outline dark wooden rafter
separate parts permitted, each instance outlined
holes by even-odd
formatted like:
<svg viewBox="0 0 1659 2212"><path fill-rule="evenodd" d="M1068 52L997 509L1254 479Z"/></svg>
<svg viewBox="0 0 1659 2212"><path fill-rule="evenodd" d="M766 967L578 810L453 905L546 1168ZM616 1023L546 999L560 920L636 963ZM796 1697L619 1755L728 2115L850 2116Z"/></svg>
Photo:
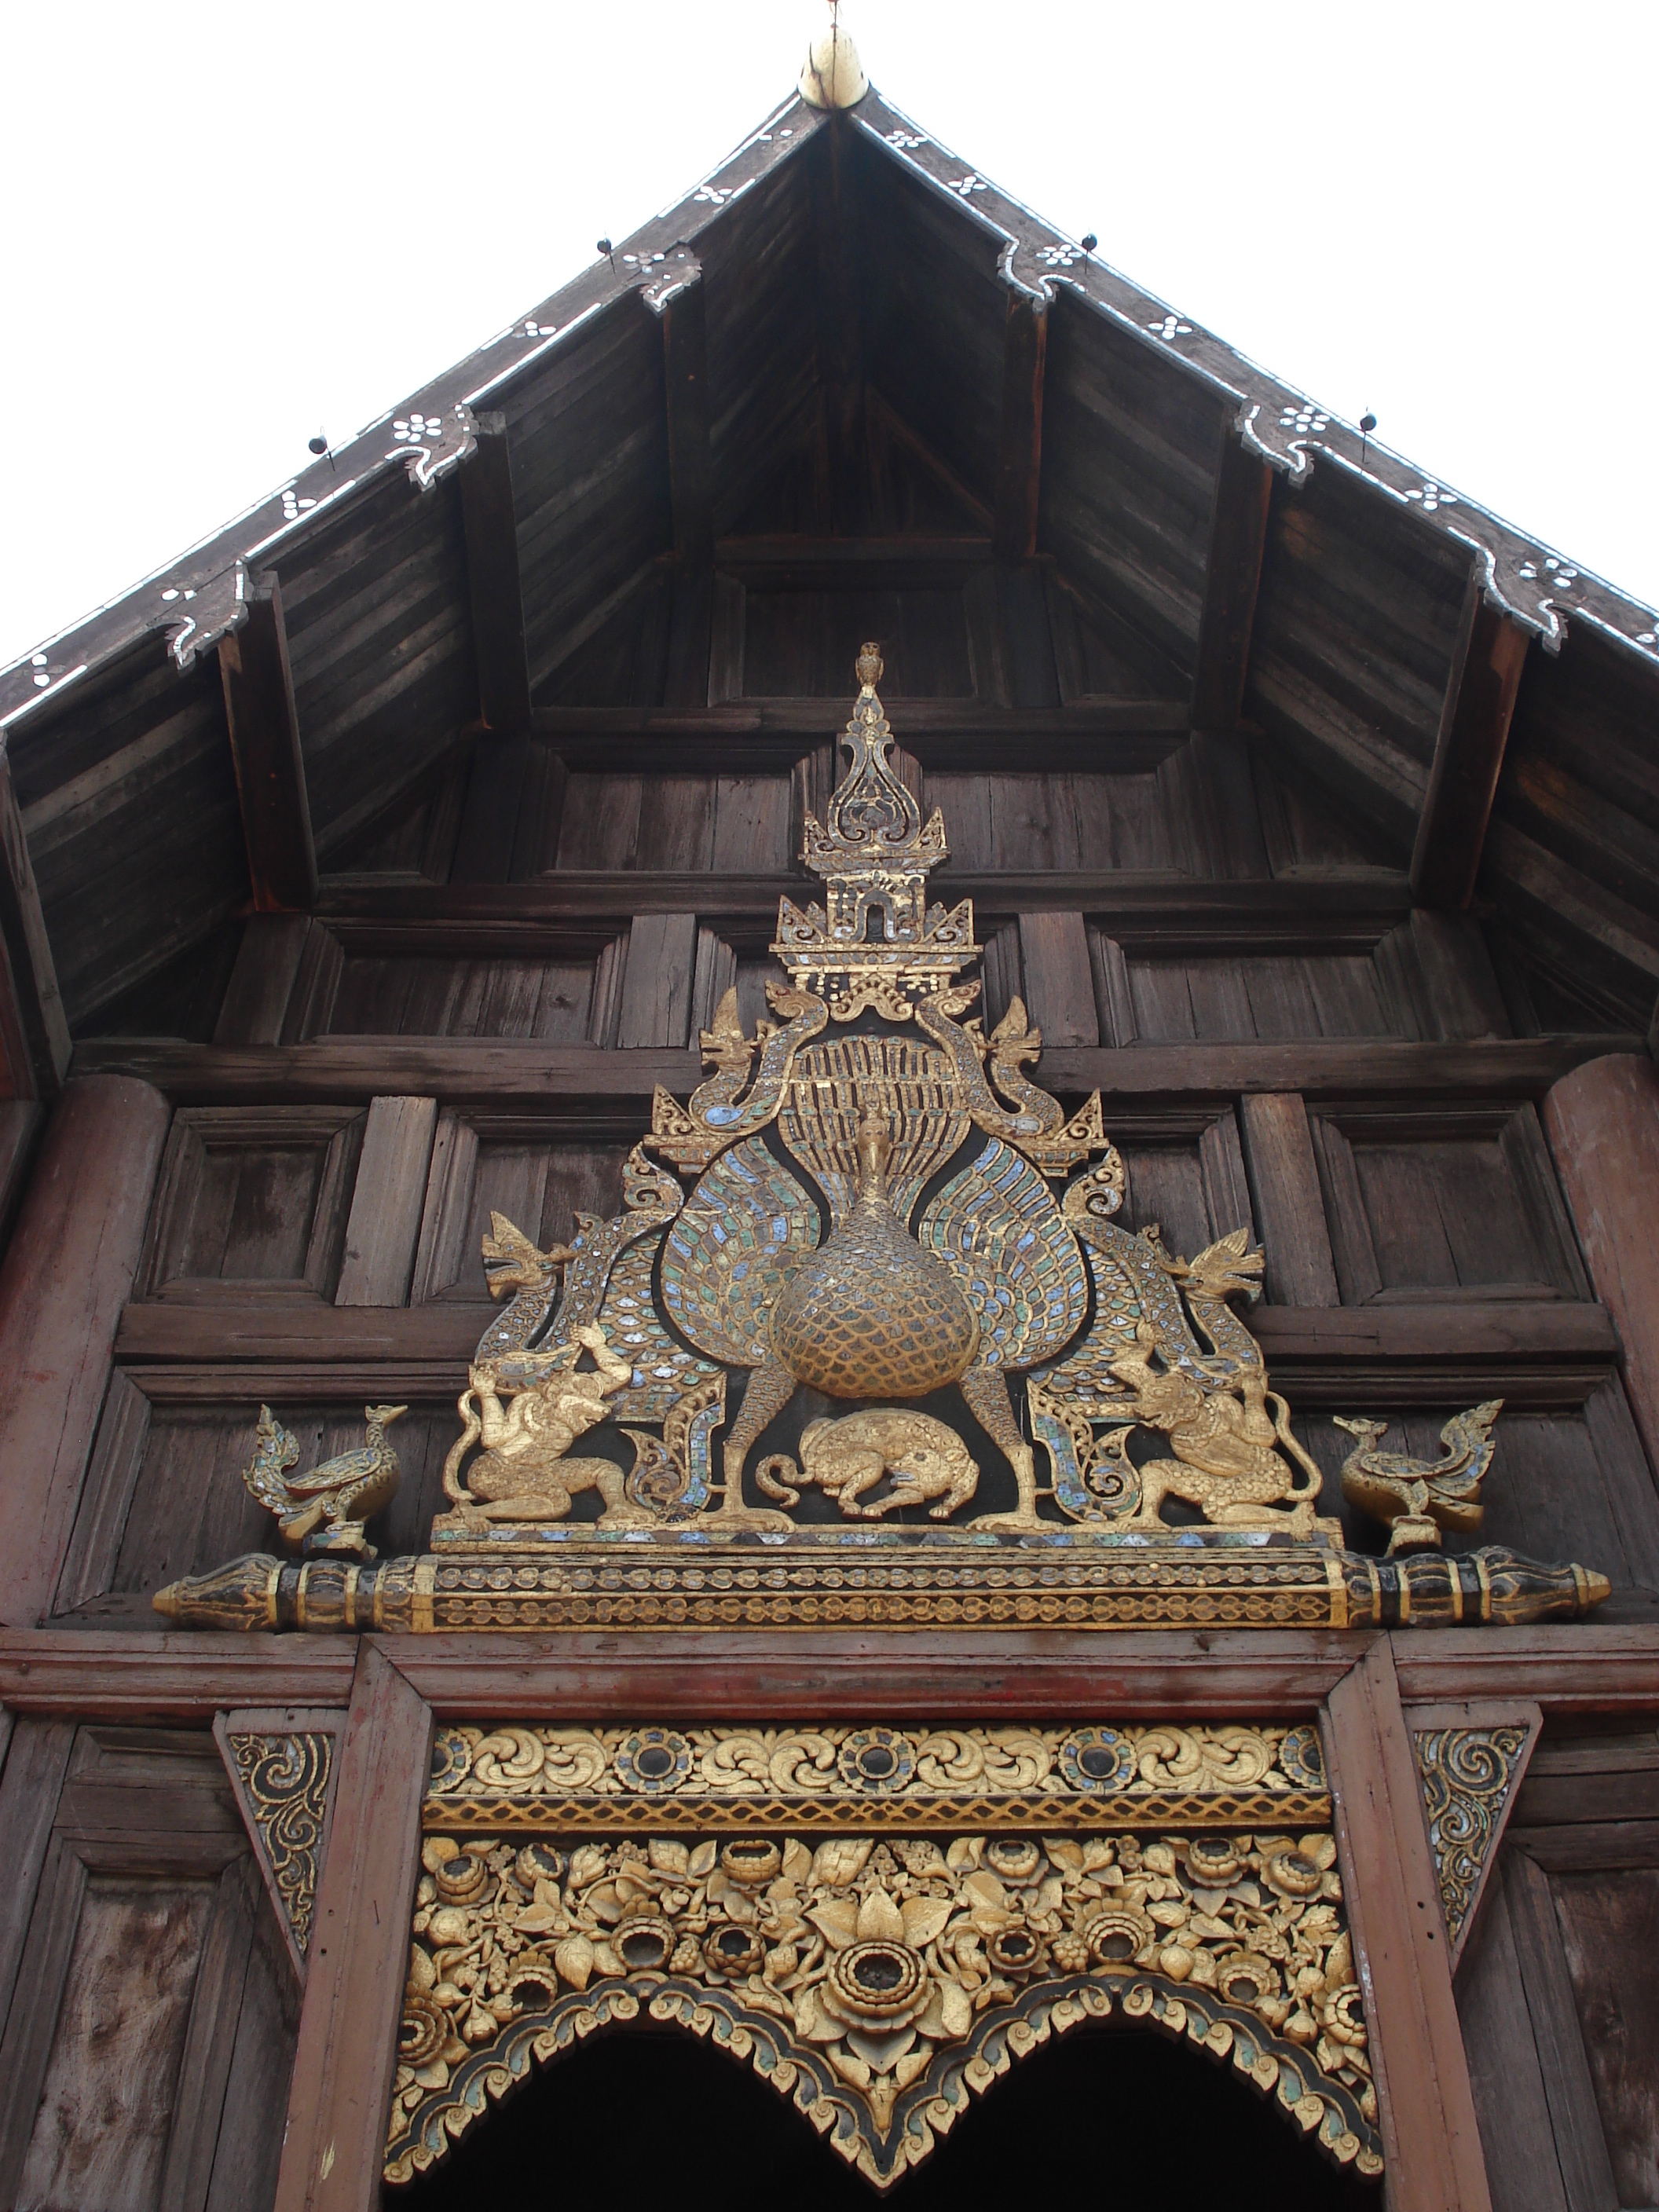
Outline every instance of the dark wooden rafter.
<svg viewBox="0 0 1659 2212"><path fill-rule="evenodd" d="M318 875L307 791L279 583L275 573L266 573L250 586L246 621L220 640L219 660L255 908L262 912L307 911L315 903Z"/></svg>
<svg viewBox="0 0 1659 2212"><path fill-rule="evenodd" d="M535 840L557 809L563 765L532 744L530 733L532 714L508 434L503 415L478 416L477 445L459 471L479 700L478 731L451 867L456 881L510 882L535 871Z"/></svg>
<svg viewBox="0 0 1659 2212"><path fill-rule="evenodd" d="M1413 894L1425 907L1466 908L1473 895L1530 638L1519 625L1488 602L1478 575L1470 577L1412 860Z"/></svg>
<svg viewBox="0 0 1659 2212"><path fill-rule="evenodd" d="M994 551L1000 561L1029 560L1036 554L1042 457L1043 396L1048 325L1046 305L1023 292L1010 292L1006 314L993 533Z"/></svg>
<svg viewBox="0 0 1659 2212"><path fill-rule="evenodd" d="M7 1096L18 1099L49 1099L56 1096L69 1063L71 1042L7 752L0 746L0 1042L7 1066L0 1076Z"/></svg>
<svg viewBox="0 0 1659 2212"><path fill-rule="evenodd" d="M492 734L508 737L521 733L530 726L531 702L515 514L506 420L500 413L477 416L476 447L459 470L481 720Z"/></svg>
<svg viewBox="0 0 1659 2212"><path fill-rule="evenodd" d="M707 702L714 582L713 476L707 358L706 295L701 265L690 257L674 263L672 280L647 289L641 297L661 324L674 572L665 704L696 707Z"/></svg>
<svg viewBox="0 0 1659 2212"><path fill-rule="evenodd" d="M1192 702L1193 726L1206 732L1226 734L1236 731L1242 709L1270 506L1273 471L1259 453L1247 448L1229 423L1224 423L1220 435Z"/></svg>

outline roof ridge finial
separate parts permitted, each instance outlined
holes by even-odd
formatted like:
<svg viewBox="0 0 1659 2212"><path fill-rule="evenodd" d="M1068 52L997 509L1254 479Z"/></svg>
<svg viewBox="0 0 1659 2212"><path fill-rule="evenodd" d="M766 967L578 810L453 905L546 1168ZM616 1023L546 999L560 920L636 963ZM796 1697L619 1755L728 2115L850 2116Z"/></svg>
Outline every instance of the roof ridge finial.
<svg viewBox="0 0 1659 2212"><path fill-rule="evenodd" d="M830 0L830 25L829 30L812 41L801 70L798 87L801 98L811 106L829 111L852 108L870 89L851 35L839 24L839 0Z"/></svg>

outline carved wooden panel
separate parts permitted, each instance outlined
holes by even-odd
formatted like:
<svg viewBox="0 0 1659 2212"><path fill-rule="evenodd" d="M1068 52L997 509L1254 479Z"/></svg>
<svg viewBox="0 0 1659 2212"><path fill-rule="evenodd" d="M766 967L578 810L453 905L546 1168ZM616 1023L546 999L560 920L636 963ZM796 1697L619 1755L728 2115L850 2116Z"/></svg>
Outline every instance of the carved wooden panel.
<svg viewBox="0 0 1659 2212"><path fill-rule="evenodd" d="M0 2198L9 2203L222 2212L272 2203L298 1996L210 1735L82 1728L55 1773L31 1756L53 1731L26 1721L0 1780L0 1827L13 1873L19 1939L0 1996L7 2008L0 2051ZM40 1844L31 1849L27 1831L45 1815Z"/></svg>
<svg viewBox="0 0 1659 2212"><path fill-rule="evenodd" d="M1413 1110L1360 1107L1321 1109L1310 1117L1343 1302L1463 1294L1517 1297L1588 1297L1589 1291L1534 1108L1528 1103L1513 1107Z"/></svg>
<svg viewBox="0 0 1659 2212"><path fill-rule="evenodd" d="M136 1285L138 1296L219 1296L227 1283L331 1297L337 1276L363 1116L355 1107L191 1108L177 1112L158 1184L150 1228Z"/></svg>
<svg viewBox="0 0 1659 2212"><path fill-rule="evenodd" d="M380 957L349 952L344 964L327 1032L441 1036L532 1037L559 1043L582 1042L588 1037L594 987L595 961L549 957L518 959L446 956Z"/></svg>
<svg viewBox="0 0 1659 2212"><path fill-rule="evenodd" d="M744 874L787 873L793 864L791 781L787 774L708 776L580 771L571 774L564 795L555 864L559 871L655 871L672 873L738 872Z"/></svg>

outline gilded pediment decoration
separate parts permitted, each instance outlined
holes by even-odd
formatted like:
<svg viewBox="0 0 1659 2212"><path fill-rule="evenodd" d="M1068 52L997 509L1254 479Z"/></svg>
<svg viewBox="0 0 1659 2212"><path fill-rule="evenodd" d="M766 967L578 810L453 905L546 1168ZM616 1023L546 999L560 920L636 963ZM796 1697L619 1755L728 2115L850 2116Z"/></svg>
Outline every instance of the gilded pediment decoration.
<svg viewBox="0 0 1659 2212"><path fill-rule="evenodd" d="M878 652L866 646L845 743L849 765L820 823L807 816L801 857L823 885L822 903L781 902L767 1018L748 1035L729 991L701 1038L708 1073L684 1103L661 1092L624 1168L621 1212L576 1216L571 1242L544 1251L499 1212L482 1245L488 1285L501 1306L471 1359L427 1555L379 1562L362 1540L359 1453L296 1481L270 1416L250 1480L291 1539L317 1517L307 1499L339 1477L338 1526L298 1565L256 1555L162 1591L159 1608L185 1625L502 1628L764 1626L1389 1626L1568 1618L1600 1601L1608 1585L1593 1569L1529 1562L1498 1547L1447 1554L1442 1535L1477 1527L1497 1402L1457 1415L1437 1462L1381 1451L1382 1425L1357 1419L1341 1490L1391 1533L1385 1558L1352 1550L1242 1313L1260 1296L1265 1258L1239 1227L1188 1258L1121 1223L1127 1177L1097 1094L1069 1109L1036 1080L1042 1037L1016 996L988 1031L979 1012L972 902L928 902L928 876L950 857L943 818L923 812L891 763Z"/></svg>
<svg viewBox="0 0 1659 2212"><path fill-rule="evenodd" d="M1153 2027L1237 2071L1335 2163L1374 2179L1383 2166L1367 2033L1316 1736L1308 1727L880 1727L781 1729L447 1727L435 1743L385 2172L396 2183L430 2166L497 2100L588 2035L647 2021L708 2038L789 2100L843 2158L882 2191L909 2172L1009 2066L1054 2035L1109 2021Z"/></svg>

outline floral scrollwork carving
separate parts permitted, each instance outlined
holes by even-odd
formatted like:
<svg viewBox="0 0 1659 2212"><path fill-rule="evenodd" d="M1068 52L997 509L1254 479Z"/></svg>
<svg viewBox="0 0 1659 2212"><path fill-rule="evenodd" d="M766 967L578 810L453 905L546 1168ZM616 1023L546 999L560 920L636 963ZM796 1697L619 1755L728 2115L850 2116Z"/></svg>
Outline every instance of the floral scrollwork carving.
<svg viewBox="0 0 1659 2212"><path fill-rule="evenodd" d="M315 1899L334 1751L333 1733L319 1729L274 1735L228 1731L225 1736L239 1784L257 1828L277 1899L286 1917L297 1957L303 1960L307 1948Z"/></svg>
<svg viewBox="0 0 1659 2212"><path fill-rule="evenodd" d="M1415 1732L1414 1744L1449 1942L1455 1950L1480 1887L1481 1877L1528 1743L1528 1729L1524 1723L1487 1728L1442 1728Z"/></svg>
<svg viewBox="0 0 1659 2212"><path fill-rule="evenodd" d="M1371 2176L1382 2167L1364 2015L1330 1832L813 1834L791 1828L723 1834L714 1807L709 1832L689 1838L640 1831L615 1841L548 1832L529 1838L428 1833L423 1850L386 2172L396 2182L432 2164L479 2114L544 2061L594 2031L646 2017L712 2038L785 2094L870 2182L884 2190L917 2163L1010 2062L1058 2032L1117 2014L1188 2039L1274 2098L1331 2159ZM855 1758L881 1731L848 1738Z"/></svg>

